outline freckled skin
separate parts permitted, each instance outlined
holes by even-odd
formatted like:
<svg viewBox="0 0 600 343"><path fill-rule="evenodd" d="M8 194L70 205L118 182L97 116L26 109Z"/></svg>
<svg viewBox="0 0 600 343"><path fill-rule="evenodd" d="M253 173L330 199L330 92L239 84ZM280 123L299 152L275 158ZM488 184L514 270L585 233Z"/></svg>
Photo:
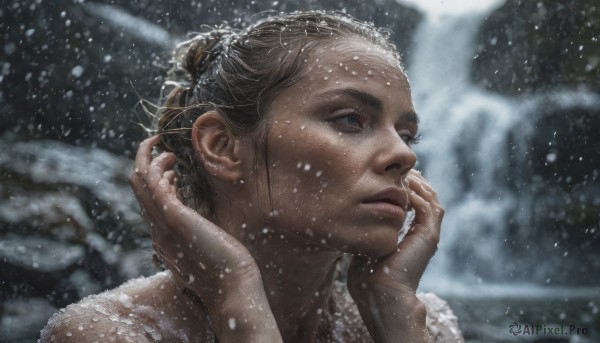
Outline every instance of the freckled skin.
<svg viewBox="0 0 600 343"><path fill-rule="evenodd" d="M163 341L172 342L189 340L189 342L209 342L213 336L206 329L197 330L208 327L208 322L198 307L190 298L183 295L170 274L163 272L146 279L133 280L113 290L84 299L80 303L68 306L63 313L55 314L41 333L41 342L148 342ZM127 302L122 301L124 295L130 296Z"/></svg>
<svg viewBox="0 0 600 343"><path fill-rule="evenodd" d="M274 210L278 215L268 223L277 231L281 230L333 250L379 256L389 253L396 247L395 240L404 220L385 218L369 213L360 206L361 201L387 187L403 187L402 176L415 164L416 156L398 133L403 130L414 136L418 133L416 124L403 119L401 114L414 111L406 77L397 64L390 65L387 57L362 40L350 39L342 42L331 42L312 52L307 63L311 66L307 75L295 85L283 90L273 102L269 119L268 147L271 194L270 203L267 189L263 187L255 199L262 199L263 216L267 219L269 211ZM346 110L360 110L365 116L365 128L356 133L334 120ZM371 94L381 101L384 108L373 110L350 95L334 93L345 89L351 89ZM259 175L258 185L267 185L265 175ZM399 164L398 168L385 172L389 164ZM335 53L327 53L335 48Z"/></svg>
<svg viewBox="0 0 600 343"><path fill-rule="evenodd" d="M169 227L167 232L192 233L184 245L207 244L216 254L231 248L223 257L253 260L249 265L259 269L260 290L251 294L256 300L265 295L268 302L250 304L248 308L265 310L276 319L276 333L268 342L302 342L329 341L334 329L343 342L402 341L425 342L425 311L415 294L419 279L434 250L443 213L433 190L419 174L409 172L417 160L409 145L417 134L417 125L407 80L397 61L362 38L349 37L325 41L310 53L305 72L299 82L281 91L271 104L267 119L266 161L261 151L256 151L255 137L239 138L242 182L226 182L215 178L216 190L214 221L224 232L211 235L213 240L194 239L199 231L194 225L209 226L193 211L172 198L167 212L159 201L156 213L147 214L152 222L179 212L178 228ZM220 296L213 291L203 306L184 295L179 284L186 284L192 275L198 284L213 269L203 267L198 270L184 270L174 274L164 273L148 279L134 281L119 288L69 307L51 321L42 334L43 341L82 342L110 328L144 330L148 326L163 337L161 341L180 341L183 334L193 342L210 342L219 325L206 317L214 315L207 303ZM416 210L414 230L403 242L405 248L397 249L397 237L404 220L404 210L390 211L366 204L374 195L391 187L400 190L402 205ZM159 175L158 191L176 193L168 153L151 160L152 137L141 144L136 162L149 170L147 175ZM248 311L246 301L249 296L242 287L241 297L224 309L217 307L217 319L229 319L231 313L252 320L263 318ZM345 252L354 255L349 273L348 285L352 299L345 287L339 292L333 292L336 263ZM109 312L130 319L132 324L112 321L109 315L98 315L89 306L104 301ZM175 237L167 235L156 247L178 256L180 247L171 247ZM85 337L73 333L81 323L89 324L91 315L98 316L98 323L85 332ZM139 192L148 192L149 177L132 185L143 207L144 201ZM133 306L127 307L117 299L122 291L132 298ZM135 342L152 342L149 331L136 337ZM120 342L132 341L124 335L111 331L111 337ZM374 317L370 312L373 298L379 311ZM243 335L235 341L265 342L259 338L254 341ZM358 255L371 256L376 263L364 262ZM146 197L158 202L163 194L150 194ZM180 258L202 258L191 251ZM153 308L153 313L136 311L141 308ZM134 178L145 174L141 171L134 171ZM165 319L169 320L169 326L159 324ZM324 317L329 317L328 326L324 324ZM246 331L259 335L260 330Z"/></svg>

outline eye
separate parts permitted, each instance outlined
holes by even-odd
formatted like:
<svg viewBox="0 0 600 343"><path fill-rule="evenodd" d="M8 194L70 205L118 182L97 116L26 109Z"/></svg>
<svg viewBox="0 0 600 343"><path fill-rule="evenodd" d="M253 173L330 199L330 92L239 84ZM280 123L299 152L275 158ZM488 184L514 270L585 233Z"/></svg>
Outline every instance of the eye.
<svg viewBox="0 0 600 343"><path fill-rule="evenodd" d="M329 120L338 130L345 132L357 132L365 127L364 120L360 112L355 109L346 109L336 112L335 116Z"/></svg>
<svg viewBox="0 0 600 343"><path fill-rule="evenodd" d="M358 129L363 127L360 119L358 115L356 114L348 114L350 115L346 115L333 119L338 123L349 127L353 127Z"/></svg>
<svg viewBox="0 0 600 343"><path fill-rule="evenodd" d="M421 138L421 135L414 135L411 133L406 131L403 131L399 132L399 135L404 142L410 147L414 145L419 143Z"/></svg>

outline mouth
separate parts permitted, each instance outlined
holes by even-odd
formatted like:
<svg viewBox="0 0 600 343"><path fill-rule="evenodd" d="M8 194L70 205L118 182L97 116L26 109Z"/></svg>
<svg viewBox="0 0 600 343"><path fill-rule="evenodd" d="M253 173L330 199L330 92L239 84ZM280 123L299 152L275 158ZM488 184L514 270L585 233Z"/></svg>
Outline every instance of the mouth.
<svg viewBox="0 0 600 343"><path fill-rule="evenodd" d="M404 189L393 187L377 193L361 202L361 204L380 216L392 217L399 220L404 221L405 217L405 212L408 205L408 195Z"/></svg>
<svg viewBox="0 0 600 343"><path fill-rule="evenodd" d="M400 202L394 199L388 198L384 198L375 200L371 201L364 202L366 203L378 203L376 202L387 203L396 206L401 207Z"/></svg>
<svg viewBox="0 0 600 343"><path fill-rule="evenodd" d="M406 191L402 189L396 187L392 187L379 192L363 201L361 203L385 203L402 208L403 210L407 208L408 202L408 195Z"/></svg>

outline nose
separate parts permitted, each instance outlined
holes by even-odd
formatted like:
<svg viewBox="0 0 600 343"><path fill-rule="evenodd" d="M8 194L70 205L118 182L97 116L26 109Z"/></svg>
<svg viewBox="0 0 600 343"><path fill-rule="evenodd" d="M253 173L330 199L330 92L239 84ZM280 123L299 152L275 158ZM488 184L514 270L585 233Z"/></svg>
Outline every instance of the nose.
<svg viewBox="0 0 600 343"><path fill-rule="evenodd" d="M417 159L416 155L403 139L399 136L395 130L391 130L391 132L386 133L385 137L380 137L377 157L375 163L375 171L379 174L392 174L396 177L400 178L407 174L414 166Z"/></svg>

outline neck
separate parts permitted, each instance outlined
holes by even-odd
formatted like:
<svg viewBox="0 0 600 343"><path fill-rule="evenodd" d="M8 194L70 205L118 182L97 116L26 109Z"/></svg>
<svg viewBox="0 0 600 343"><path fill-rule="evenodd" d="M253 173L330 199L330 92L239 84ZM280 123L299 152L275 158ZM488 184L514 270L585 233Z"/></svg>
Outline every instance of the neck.
<svg viewBox="0 0 600 343"><path fill-rule="evenodd" d="M318 328L322 319L322 312L328 309L328 302L337 261L341 257L339 253L309 245L304 242L295 242L291 239L281 239L278 233L274 233L271 237L265 238L265 244L253 242L247 245L259 266L268 300L283 337L292 341L313 342Z"/></svg>
<svg viewBox="0 0 600 343"><path fill-rule="evenodd" d="M288 341L314 342L317 330L323 318L322 313L328 309L328 301L333 281L336 263L341 256L339 252L322 248L299 238L281 233L281 230L275 230L258 225L248 224L241 225L246 221L233 220L230 216L227 221L217 220L218 224L245 245L251 253L260 269L264 287L270 306L282 336Z"/></svg>

